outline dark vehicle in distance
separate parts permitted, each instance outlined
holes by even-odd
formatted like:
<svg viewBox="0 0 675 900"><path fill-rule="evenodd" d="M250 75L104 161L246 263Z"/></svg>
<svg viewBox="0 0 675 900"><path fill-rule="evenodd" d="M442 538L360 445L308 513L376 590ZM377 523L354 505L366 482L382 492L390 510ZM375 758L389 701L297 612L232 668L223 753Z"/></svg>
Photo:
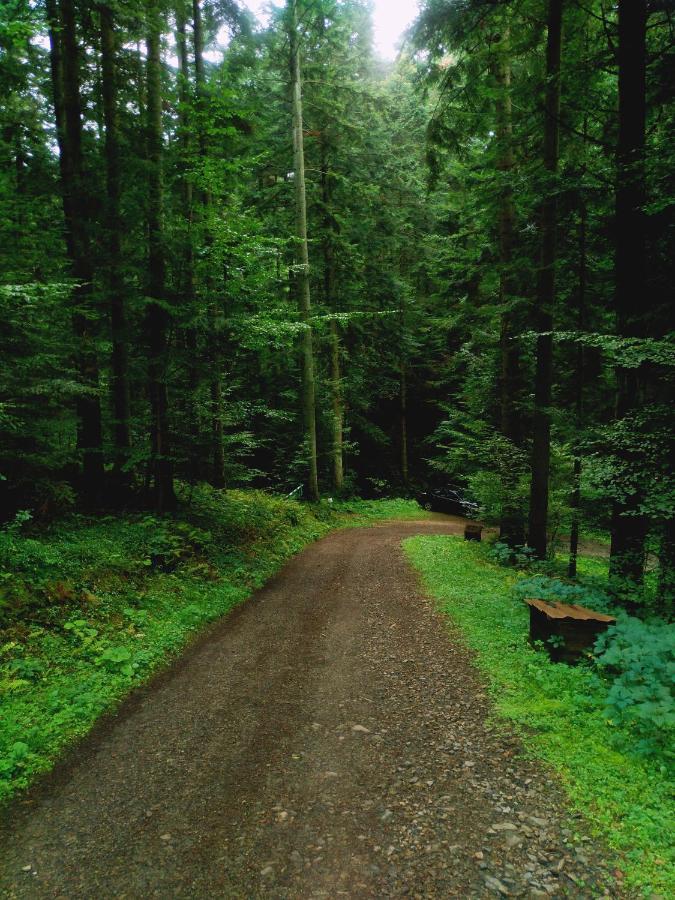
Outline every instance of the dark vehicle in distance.
<svg viewBox="0 0 675 900"><path fill-rule="evenodd" d="M417 501L424 509L471 518L475 518L480 510L478 504L466 498L459 489L449 488L439 488L419 493L416 497Z"/></svg>

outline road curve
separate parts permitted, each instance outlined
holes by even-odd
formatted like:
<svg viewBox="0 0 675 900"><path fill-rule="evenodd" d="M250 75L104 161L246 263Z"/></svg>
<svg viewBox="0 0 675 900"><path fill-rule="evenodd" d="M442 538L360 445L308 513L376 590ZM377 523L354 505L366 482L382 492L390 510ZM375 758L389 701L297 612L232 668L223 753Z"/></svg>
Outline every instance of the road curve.
<svg viewBox="0 0 675 900"><path fill-rule="evenodd" d="M463 520L439 516L429 520L337 532L306 549L246 603L197 642L176 665L122 705L56 772L7 811L0 833L0 896L11 898L247 898L373 897L592 896L605 877L602 864L570 844L560 795L534 763L517 759L518 741L486 725L490 705L468 654L449 633L447 624L424 597L400 549L400 540L415 533L460 533ZM595 884L594 893L581 891L580 884Z"/></svg>

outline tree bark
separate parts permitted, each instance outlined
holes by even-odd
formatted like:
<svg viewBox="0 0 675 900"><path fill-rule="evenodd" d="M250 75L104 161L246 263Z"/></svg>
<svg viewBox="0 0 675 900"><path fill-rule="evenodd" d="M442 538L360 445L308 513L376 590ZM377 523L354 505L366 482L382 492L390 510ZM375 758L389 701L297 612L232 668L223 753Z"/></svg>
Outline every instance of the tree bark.
<svg viewBox="0 0 675 900"><path fill-rule="evenodd" d="M497 46L494 68L497 91L495 107L498 150L497 168L502 179L499 202L499 231L500 275L499 298L501 313L500 353L501 357L500 412L500 431L515 448L522 445L522 427L520 409L521 379L520 353L516 338L518 329L517 315L514 306L516 294L512 264L515 220L515 214L510 176L514 167L511 87L511 70L508 45L509 33L507 29ZM525 538L524 512L514 499L518 483L518 471L514 470L503 478L504 499L500 524L500 540L512 546L523 545Z"/></svg>
<svg viewBox="0 0 675 900"><path fill-rule="evenodd" d="M212 477L211 482L214 488L222 489L226 487L225 474L225 459L222 387L220 378L213 378L211 382L211 398L213 414L212 425L214 431L212 441Z"/></svg>
<svg viewBox="0 0 675 900"><path fill-rule="evenodd" d="M402 356L400 364L399 398L400 430L400 455L401 475L403 483L406 488L409 486L409 459L408 436L408 423L407 412L408 400L407 371L405 358Z"/></svg>
<svg viewBox="0 0 675 900"><path fill-rule="evenodd" d="M659 574L658 585L659 611L662 615L671 617L675 611L675 519L669 519L663 524L659 552Z"/></svg>
<svg viewBox="0 0 675 900"><path fill-rule="evenodd" d="M577 346L575 373L575 415L576 445L574 451L573 474L573 484L570 498L571 522L568 573L569 578L576 578L580 523L581 487L582 461L578 443L583 423L583 409L585 373L585 357L583 344L579 342ZM578 243L579 251L579 267L577 309L577 326L580 333L584 332L586 325L587 250L587 210L585 201L581 199Z"/></svg>
<svg viewBox="0 0 675 900"><path fill-rule="evenodd" d="M181 179L182 210L187 233L184 245L184 254L182 280L182 293L184 301L191 305L194 298L194 255L192 229L193 217L193 183L186 171L189 165L190 149L190 118L188 110L190 99L190 77L187 45L185 0L178 0L176 7L176 40L180 71L179 82L179 140L184 170Z"/></svg>
<svg viewBox="0 0 675 900"><path fill-rule="evenodd" d="M113 433L115 452L115 465L117 480L128 484L129 476L123 472L131 447L130 424L130 399L128 375L128 345L121 246L120 179L117 72L116 56L118 51L112 10L108 4L101 4L100 11L102 86L105 147L107 205L106 218L107 290L111 327L112 351L112 367Z"/></svg>
<svg viewBox="0 0 675 900"><path fill-rule="evenodd" d="M537 283L535 311L535 325L537 330L535 390L528 541L538 558L545 558L547 549L548 502L550 465L550 409L552 393L553 361L553 310L555 299L556 236L557 214L557 189L554 182L558 171L559 151L560 77L563 0L549 0L547 22L545 119L544 136L544 166L548 180L545 197L541 209L541 257Z"/></svg>
<svg viewBox="0 0 675 900"><path fill-rule="evenodd" d="M333 481L336 492L341 492L344 485L344 457L343 453L344 407L342 392L341 356L341 344L338 323L334 320L330 321L330 331L331 387L332 401L333 435Z"/></svg>
<svg viewBox="0 0 675 900"><path fill-rule="evenodd" d="M179 143L182 160L181 189L182 212L185 229L181 279L181 302L188 311L188 319L195 308L196 293L195 286L194 243L194 194L192 178L190 174L192 149L190 104L191 100L190 81L190 68L186 29L188 0L176 0L176 41L180 72L179 81ZM199 446L199 418L197 414L199 380L198 359L198 344L196 328L188 323L182 335L186 361L188 388L185 397L184 415L187 426L188 437L194 449ZM192 451L187 462L190 480L194 482L198 480L200 468L198 454Z"/></svg>
<svg viewBox="0 0 675 900"><path fill-rule="evenodd" d="M222 365L220 316L215 304L210 302L209 318L210 324L210 388L212 429L211 476L210 481L215 488L225 488L225 464L222 389ZM198 114L199 118L197 131L200 160L205 163L207 156L207 136L203 125L205 114L206 92L203 50L204 43L202 13L200 0L193 0L193 27L195 82ZM202 215L203 236L206 247L212 248L213 242L208 219L211 202L211 193L208 187L202 187L199 192ZM211 277L208 273L205 280L206 295L215 294Z"/></svg>
<svg viewBox="0 0 675 900"><path fill-rule="evenodd" d="M330 320L330 386L332 411L333 445L332 450L333 486L338 493L342 490L344 481L343 444L344 408L342 390L340 331L337 320ZM335 242L335 222L332 209L332 180L326 137L322 133L321 140L321 181L324 216L324 239L323 243L324 263L324 298L327 309L331 312L339 312L336 291Z"/></svg>
<svg viewBox="0 0 675 900"><path fill-rule="evenodd" d="M162 121L161 92L161 59L160 54L161 14L157 0L151 0L148 6L146 48L147 62L147 135L148 181L147 223L148 227L148 303L145 326L149 352L148 368L151 417L151 454L150 467L153 483L153 504L159 513L175 506L169 424L169 409L166 370L170 318L166 307L165 274L166 270L163 228Z"/></svg>
<svg viewBox="0 0 675 900"><path fill-rule="evenodd" d="M75 286L73 290L74 311L72 317L73 330L76 338L77 368L82 391L76 400L77 430L77 445L82 457L82 494L87 505L95 505L101 495L104 479L101 412L99 394L99 374L92 309L93 270L89 245L90 211L83 172L79 53L73 0L47 0L46 5L49 28L51 69L65 225L66 247Z"/></svg>
<svg viewBox="0 0 675 900"><path fill-rule="evenodd" d="M292 91L294 164L296 209L297 269L296 283L298 288L300 315L304 328L302 343L303 384L302 389L302 400L308 460L308 493L313 501L319 501L315 396L315 383L310 289L304 154L300 52L299 45L297 0L290 0L290 48Z"/></svg>
<svg viewBox="0 0 675 900"><path fill-rule="evenodd" d="M647 0L618 0L619 22L618 60L619 68L619 132L617 152L615 303L617 334L626 337L642 337L645 333L646 233L644 207L646 199L645 176L646 50ZM641 582L643 577L647 520L637 512L641 498L634 495L614 504L612 518L610 560L610 575ZM616 418L620 419L640 407L642 400L641 372L635 369L617 368Z"/></svg>
<svg viewBox="0 0 675 900"><path fill-rule="evenodd" d="M137 77L136 86L136 98L138 106L139 120L145 122L147 118L147 111L146 107L147 101L146 93L147 83L147 79L145 71L145 64L141 41L137 41L135 51L135 60Z"/></svg>
<svg viewBox="0 0 675 900"><path fill-rule="evenodd" d="M197 99L197 106L199 114L203 116L205 95L205 78L203 52L204 43L202 13L200 0L193 0L193 38L194 54L195 84ZM201 121L197 129L200 156L205 159L206 153L206 136Z"/></svg>

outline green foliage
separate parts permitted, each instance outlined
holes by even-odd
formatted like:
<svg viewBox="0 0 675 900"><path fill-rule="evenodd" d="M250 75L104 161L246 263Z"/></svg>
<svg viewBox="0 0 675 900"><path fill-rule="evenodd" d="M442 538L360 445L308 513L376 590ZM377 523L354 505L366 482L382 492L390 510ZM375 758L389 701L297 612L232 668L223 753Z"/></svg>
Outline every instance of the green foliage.
<svg viewBox="0 0 675 900"><path fill-rule="evenodd" d="M519 579L513 587L513 595L520 600L531 597L571 604L583 605L598 611L608 613L614 609L610 595L601 585L588 579L584 579L582 583L561 580L561 579L539 574Z"/></svg>
<svg viewBox="0 0 675 900"><path fill-rule="evenodd" d="M105 650L101 653L96 661L98 664L102 665L110 671L119 673L123 675L130 676L134 674L135 670L139 668L139 664L133 661L133 655L130 649L125 646L113 646Z"/></svg>
<svg viewBox="0 0 675 900"><path fill-rule="evenodd" d="M348 513L358 516L359 521L370 521L390 518L398 520L411 519L422 519L429 518L430 514L421 508L416 501L407 499L358 500L340 500L333 503L333 509L338 513Z"/></svg>
<svg viewBox="0 0 675 900"><path fill-rule="evenodd" d="M564 332L559 332L555 334L556 341L573 341L587 347L601 349L614 364L619 364L622 368L637 369L647 363L667 367L675 367L675 343L672 335L668 335L666 340L661 340L631 337L622 337L617 335Z"/></svg>
<svg viewBox="0 0 675 900"><path fill-rule="evenodd" d="M489 552L489 556L492 561L504 566L516 566L521 567L526 566L534 560L534 553L532 549L526 545L512 547L499 541L496 541L490 545Z"/></svg>
<svg viewBox="0 0 675 900"><path fill-rule="evenodd" d="M672 467L673 449L672 405L648 404L602 429L597 438L590 446L589 473L591 484L619 503L636 500L632 507L632 515L645 515L657 522L671 520L675 515L675 478Z"/></svg>
<svg viewBox="0 0 675 900"><path fill-rule="evenodd" d="M612 683L606 699L607 716L624 729L624 736L634 752L655 756L663 761L662 769L665 773L675 760L675 643L675 625L659 621L644 622L636 618L624 615L598 639L595 650L598 664L611 678Z"/></svg>
<svg viewBox="0 0 675 900"><path fill-rule="evenodd" d="M512 587L513 596L520 600L531 597L571 604L577 604L615 616L618 622L599 637L593 653L586 661L603 674L605 712L612 724L620 725L622 729L611 732L612 744L655 759L664 771L672 762L672 748L675 741L675 700L672 693L675 680L675 627L662 619L652 618L645 621L625 613L623 608L626 598L616 583L608 587L602 566L602 576L582 561L581 570L587 570L574 582L542 574L533 574L519 579ZM645 598L636 595L634 585L627 597L634 603Z"/></svg>
<svg viewBox="0 0 675 900"><path fill-rule="evenodd" d="M537 207L550 184L539 159L544 61L542 11L533 0L512 4L422 2L416 35L394 66L374 55L369 7L363 0L317 0L301 10L309 232L321 476L329 483L333 416L329 323L337 324L348 477L356 493L383 496L394 486L442 475L471 487L491 523L526 508L531 429L533 361L531 307L538 253ZM130 4L114 4L117 134L104 115L99 13L75 8L83 132L83 190L92 250L90 296L84 306L66 244L59 168L44 4L10 0L0 14L0 237L0 507L30 508L43 519L71 511L82 486L77 404L86 398L100 403L107 479L98 499L115 504L147 503L148 439L146 323L148 175L142 95L147 71L143 55L132 50L144 39L145 21ZM196 85L194 46L188 48L185 72L163 65L161 116L164 295L156 303L168 317L166 353L159 366L168 380L171 462L180 480L290 488L305 478L297 342L302 330L294 288L294 214L285 12L279 8L257 33L229 4L202 3L205 20L203 79ZM641 494L635 507L659 528L673 516L673 490L667 467L672 420L663 413L672 372L673 343L666 312L672 286L667 238L672 210L672 116L668 102L671 22L659 4L650 6L646 209L649 220L649 309L636 336L613 335L613 248L608 236L613 204L617 85L612 40L617 12L592 1L566 9L562 80L565 132L560 149L555 369L551 518L555 534L568 528L570 456L585 440L582 519L592 500L594 520L607 519L612 501ZM118 448L109 391L116 383L110 329L114 299L123 304L130 447ZM612 417L615 366L645 375L646 415L607 427ZM520 434L507 437L502 419L504 325L509 316L519 360L515 389ZM119 222L111 225L107 201L106 147L110 136L121 173ZM512 205L513 238L506 263L499 249L504 198ZM175 566L177 548L169 537L149 555L152 565ZM577 307L583 218L586 307L580 324ZM507 162L498 104L509 99L512 109ZM162 45L171 47L175 17L162 6ZM405 399L409 479L403 474L401 407ZM581 436L574 395L583 373L584 422ZM496 64L509 67L509 90L500 90ZM215 48L220 27L233 28L227 48ZM120 264L110 259L110 237L119 240ZM214 451L224 449L224 473L215 472ZM98 371L86 382L83 352ZM128 490L117 491L120 456ZM475 43L477 28L490 39Z"/></svg>
<svg viewBox="0 0 675 900"><path fill-rule="evenodd" d="M38 659L31 657L15 658L10 660L6 667L9 674L21 680L34 681L44 672L44 664Z"/></svg>
<svg viewBox="0 0 675 900"><path fill-rule="evenodd" d="M31 503L34 508L61 502L61 510L68 507L71 498L59 495L60 470L74 459L74 442L67 437L74 422L72 404L79 391L68 357L72 349L71 338L63 335L68 322L69 285L61 283L30 283L9 285L0 283L0 320L2 324L0 342L0 473L4 479L0 485L0 505L12 510L12 491L25 503Z"/></svg>
<svg viewBox="0 0 675 900"><path fill-rule="evenodd" d="M30 754L29 746L24 741L15 741L9 747L5 756L0 759L0 778L8 778L26 769Z"/></svg>
<svg viewBox="0 0 675 900"><path fill-rule="evenodd" d="M669 895L675 888L675 860L670 836L675 825L672 791L665 768L669 760L662 745L650 747L650 755L646 756L637 736L635 722L607 716L608 684L597 672L583 666L573 667L552 663L546 653L536 651L528 645L528 610L518 596L533 589L541 597L542 581L512 590L518 579L515 573L487 562L485 546L464 542L451 536L415 537L403 543L408 556L421 573L427 588L462 632L467 643L476 652L476 662L489 685L498 713L518 726L528 752L541 759L558 771L574 806L584 813L593 827L618 854L618 864L637 893ZM660 649L656 666L662 666L665 657ZM560 583L552 588L561 591Z"/></svg>
<svg viewBox="0 0 675 900"><path fill-rule="evenodd" d="M76 619L65 622L63 626L64 630L71 633L78 643L80 649L85 649L91 646L94 642L99 633L98 629L89 625L88 621L84 619Z"/></svg>
<svg viewBox="0 0 675 900"><path fill-rule="evenodd" d="M614 503L633 516L645 516L652 536L673 520L672 433L673 342L671 304L673 273L666 235L672 227L673 178L664 175L667 140L673 129L670 93L659 90L664 74L658 66L651 71L646 94L646 189L648 214L645 218L648 284L631 290L633 307L627 324L617 308L616 230L608 231L615 207L617 127L606 111L617 108L616 4L609 12L597 1L565 7L562 45L560 173L553 186L542 165L541 144L546 30L544 5L528 2L513 4L424 0L413 36L419 80L433 102L427 133L432 185L445 188L445 200L433 246L429 275L437 297L445 301L443 318L435 321L448 333L448 362L437 376L445 387L444 416L430 440L430 465L470 483L490 523L504 520L508 537L527 510L535 383L540 374L534 366L535 335L542 333L533 313L541 235L537 223L541 201L554 189L557 198L556 297L549 311L553 321L553 393L549 409L552 451L548 525L552 543L570 532L573 456L581 460L581 497L573 516L584 527L609 526ZM659 4L648 6L646 35L648 66L663 54L672 61L672 25ZM661 562L663 591L672 580L672 551L655 548ZM624 395L617 418L614 398L627 376L634 387ZM617 517L612 527L618 533L622 523Z"/></svg>

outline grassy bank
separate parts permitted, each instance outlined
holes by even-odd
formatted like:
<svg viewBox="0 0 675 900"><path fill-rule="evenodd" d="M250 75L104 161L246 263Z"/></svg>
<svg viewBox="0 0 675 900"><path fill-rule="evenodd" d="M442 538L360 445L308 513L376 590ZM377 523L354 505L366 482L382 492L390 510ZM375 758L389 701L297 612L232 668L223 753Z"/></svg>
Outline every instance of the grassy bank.
<svg viewBox="0 0 675 900"><path fill-rule="evenodd" d="M46 529L31 528L31 523L19 521L0 533L0 803L50 768L67 746L90 730L97 718L176 655L206 624L222 616L245 599L295 553L330 530L384 518L420 515L419 506L409 501L358 502L311 507L256 492L223 492L201 489L185 496L178 516L159 518L147 515L69 518Z"/></svg>
<svg viewBox="0 0 675 900"><path fill-rule="evenodd" d="M536 652L527 645L528 610L513 590L519 574L488 562L484 545L466 543L457 538L444 536L418 536L405 541L405 549L414 566L421 572L426 588L464 634L467 643L476 653L476 661L490 686L498 714L518 725L528 751L549 763L560 775L574 807L584 813L594 828L617 853L620 869L625 872L627 882L649 895L675 896L675 861L672 844L675 822L672 794L662 758L645 758L630 751L634 743L629 727L609 721L605 706L607 687L591 669L552 664L544 652Z"/></svg>

